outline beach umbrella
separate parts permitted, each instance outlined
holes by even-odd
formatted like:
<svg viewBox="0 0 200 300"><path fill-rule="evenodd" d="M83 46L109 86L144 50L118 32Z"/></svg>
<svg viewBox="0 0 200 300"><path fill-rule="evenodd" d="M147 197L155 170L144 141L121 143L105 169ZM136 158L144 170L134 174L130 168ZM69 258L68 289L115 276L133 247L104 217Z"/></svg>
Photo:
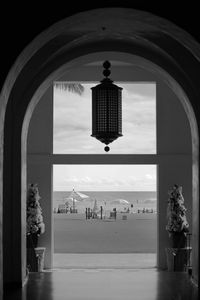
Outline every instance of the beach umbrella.
<svg viewBox="0 0 200 300"><path fill-rule="evenodd" d="M71 199L73 203L73 211L75 208L75 202L82 201L89 198L89 196L87 195L74 190L75 189L73 189L68 198L69 199Z"/></svg>
<svg viewBox="0 0 200 300"><path fill-rule="evenodd" d="M73 189L69 197L70 198L78 200L76 201L81 201L88 198L90 197L87 195L74 190L75 189Z"/></svg>
<svg viewBox="0 0 200 300"><path fill-rule="evenodd" d="M79 202L79 201L71 197L69 197L65 198L66 202L65 203L69 201Z"/></svg>
<svg viewBox="0 0 200 300"><path fill-rule="evenodd" d="M125 205L130 204L130 202L124 199L115 199L113 200L109 203L114 204L121 204Z"/></svg>

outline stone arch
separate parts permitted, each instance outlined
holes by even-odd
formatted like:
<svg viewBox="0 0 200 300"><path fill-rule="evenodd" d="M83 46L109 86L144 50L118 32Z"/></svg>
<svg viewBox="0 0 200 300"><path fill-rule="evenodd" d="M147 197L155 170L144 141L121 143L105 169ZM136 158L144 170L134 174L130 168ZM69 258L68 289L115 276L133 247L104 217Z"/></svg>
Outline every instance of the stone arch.
<svg viewBox="0 0 200 300"><path fill-rule="evenodd" d="M1 93L0 112L1 143L0 164L1 168L0 179L0 204L6 213L4 229L8 229L7 234L3 236L6 253L10 255L10 260L5 264L3 281L22 284L26 276L25 271L26 263L25 246L21 242L25 237L26 171L26 139L29 121L35 105L54 77L58 68L67 62L73 63L74 59L83 55L100 51L119 51L141 56L157 65L173 78L177 84L166 78L175 91L180 94L181 89L177 89L178 85L185 92L181 96L191 127L193 151L193 198L195 235L194 256L196 263L194 271L194 279L198 282L198 274L199 240L198 235L199 225L198 206L199 184L198 176L199 164L198 158L199 154L198 115L200 108L198 101L200 90L198 80L200 73L200 47L191 36L168 21L151 14L131 9L114 8L87 11L70 17L55 24L36 38L17 59L6 80ZM2 236L0 232L0 240L2 248Z"/></svg>

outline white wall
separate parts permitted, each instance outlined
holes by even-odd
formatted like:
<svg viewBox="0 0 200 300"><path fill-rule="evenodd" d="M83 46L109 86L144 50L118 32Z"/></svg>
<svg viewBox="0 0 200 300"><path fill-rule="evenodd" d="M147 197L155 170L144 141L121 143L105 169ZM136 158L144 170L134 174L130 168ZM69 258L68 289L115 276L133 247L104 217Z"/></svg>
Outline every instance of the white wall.
<svg viewBox="0 0 200 300"><path fill-rule="evenodd" d="M157 147L159 161L158 170L158 206L159 204L158 233L160 242L159 247L158 265L162 268L166 268L165 247L169 247L169 240L167 231L165 230L166 222L166 211L169 188L175 184L182 185L183 189L183 194L185 201L185 205L187 209L187 218L190 225L190 230L192 230L192 167L191 144L191 137L189 125L186 115L180 102L171 90L163 83L159 81L157 85L157 139L158 149Z"/></svg>
<svg viewBox="0 0 200 300"><path fill-rule="evenodd" d="M30 123L28 139L28 148L27 177L27 183L37 183L38 185L41 198L40 202L45 225L45 233L41 235L39 239L38 246L46 246L45 264L45 268L51 268L53 246L52 231L52 167L50 158L51 158L53 146L53 90L51 86L46 92L35 109L35 110Z"/></svg>

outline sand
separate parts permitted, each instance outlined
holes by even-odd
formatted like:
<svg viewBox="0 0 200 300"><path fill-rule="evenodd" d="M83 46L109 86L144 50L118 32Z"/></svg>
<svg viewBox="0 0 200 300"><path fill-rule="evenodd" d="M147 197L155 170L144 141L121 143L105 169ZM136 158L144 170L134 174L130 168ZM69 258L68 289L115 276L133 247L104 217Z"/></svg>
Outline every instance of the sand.
<svg viewBox="0 0 200 300"><path fill-rule="evenodd" d="M157 214L151 213L127 214L127 220L123 220L122 215L124 215L119 213L116 220L107 218L105 220L95 219L86 220L84 214L54 214L54 252L57 253L156 253L157 227Z"/></svg>

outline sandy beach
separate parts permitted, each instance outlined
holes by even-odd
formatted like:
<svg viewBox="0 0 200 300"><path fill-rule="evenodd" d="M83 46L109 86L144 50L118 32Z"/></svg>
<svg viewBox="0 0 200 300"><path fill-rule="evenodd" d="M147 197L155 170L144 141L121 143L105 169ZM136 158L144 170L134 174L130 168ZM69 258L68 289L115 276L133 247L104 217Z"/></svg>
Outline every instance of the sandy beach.
<svg viewBox="0 0 200 300"><path fill-rule="evenodd" d="M85 214L54 214L54 252L57 253L156 253L157 227L157 214L153 213L127 214L127 220L122 219L124 214L118 213L116 220L107 218L102 220L100 219L92 219L86 220Z"/></svg>

